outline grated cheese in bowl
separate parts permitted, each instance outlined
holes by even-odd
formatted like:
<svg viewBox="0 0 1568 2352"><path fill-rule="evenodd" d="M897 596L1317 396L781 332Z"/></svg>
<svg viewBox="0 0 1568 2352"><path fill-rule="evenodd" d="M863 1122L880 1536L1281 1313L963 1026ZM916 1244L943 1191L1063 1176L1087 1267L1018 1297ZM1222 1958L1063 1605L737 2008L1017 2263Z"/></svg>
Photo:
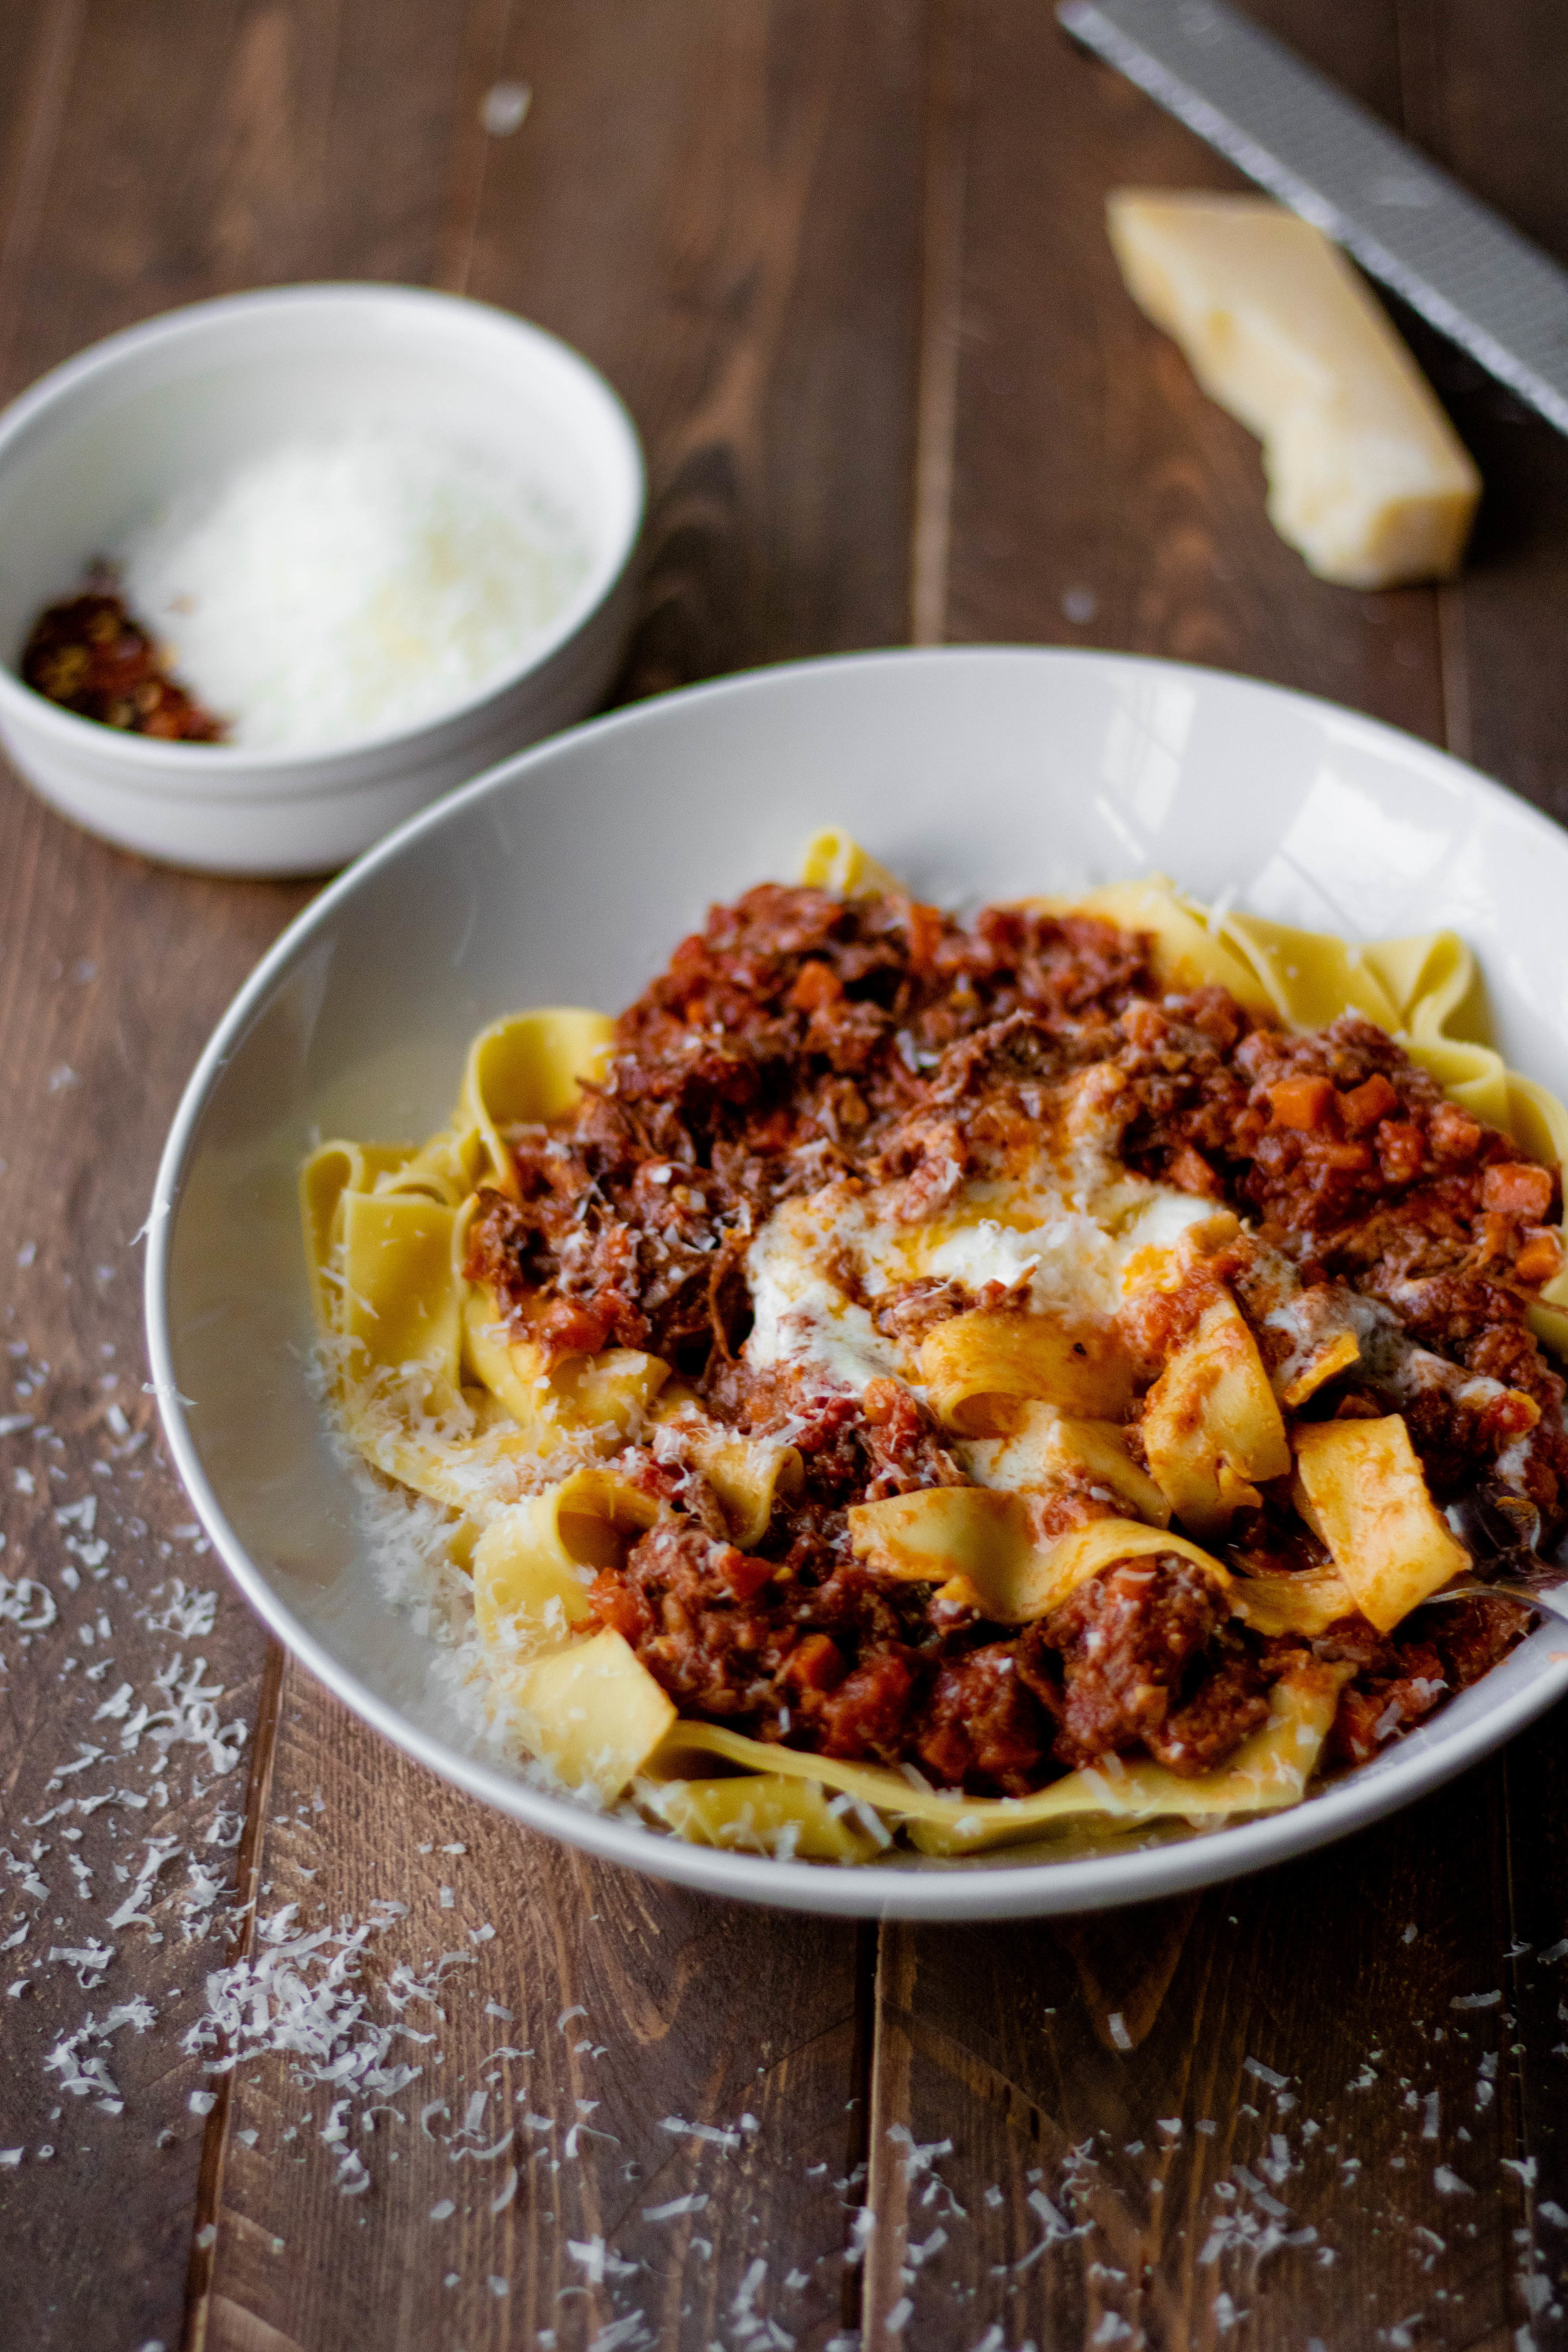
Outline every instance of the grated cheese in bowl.
<svg viewBox="0 0 1568 2352"><path fill-rule="evenodd" d="M587 575L591 556L583 525L536 482L488 454L446 445L407 429L373 427L283 442L223 478L191 488L124 544L117 560L130 606L167 648L174 669L227 725L226 741L243 751L313 751L416 726L451 709L523 667Z"/></svg>

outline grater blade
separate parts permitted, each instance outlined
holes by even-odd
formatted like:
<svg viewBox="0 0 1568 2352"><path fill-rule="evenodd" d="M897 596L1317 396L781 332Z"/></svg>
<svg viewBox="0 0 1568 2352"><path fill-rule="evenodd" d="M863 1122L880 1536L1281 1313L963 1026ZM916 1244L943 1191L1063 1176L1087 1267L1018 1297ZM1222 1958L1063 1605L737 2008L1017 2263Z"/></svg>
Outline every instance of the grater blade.
<svg viewBox="0 0 1568 2352"><path fill-rule="evenodd" d="M1568 272L1322 76L1222 0L1059 0L1058 18L1070 34L1112 64L1259 184L1350 251L1360 263L1563 432L1568 434Z"/></svg>

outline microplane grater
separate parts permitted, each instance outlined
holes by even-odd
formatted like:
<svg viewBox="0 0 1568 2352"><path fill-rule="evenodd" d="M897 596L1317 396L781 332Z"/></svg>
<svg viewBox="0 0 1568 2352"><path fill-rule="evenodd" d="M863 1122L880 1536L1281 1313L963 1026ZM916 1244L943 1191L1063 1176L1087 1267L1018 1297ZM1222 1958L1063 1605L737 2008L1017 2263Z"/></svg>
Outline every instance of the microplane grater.
<svg viewBox="0 0 1568 2352"><path fill-rule="evenodd" d="M1358 261L1563 433L1568 433L1568 272L1322 76L1222 0L1059 0L1058 18L1071 35L1105 58L1264 187L1351 252Z"/></svg>

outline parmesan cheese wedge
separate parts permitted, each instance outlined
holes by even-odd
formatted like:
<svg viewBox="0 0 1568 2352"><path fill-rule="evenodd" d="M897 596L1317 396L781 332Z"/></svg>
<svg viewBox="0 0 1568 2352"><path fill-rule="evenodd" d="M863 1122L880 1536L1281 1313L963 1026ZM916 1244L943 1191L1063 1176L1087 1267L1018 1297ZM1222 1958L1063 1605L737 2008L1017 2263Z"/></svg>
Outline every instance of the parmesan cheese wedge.
<svg viewBox="0 0 1568 2352"><path fill-rule="evenodd" d="M1482 485L1475 467L1389 318L1341 251L1317 228L1265 198L1123 189L1108 198L1109 236L1128 289L1146 314L1179 343L1203 389L1262 440L1270 521L1318 576L1363 590L1453 575L1459 565Z"/></svg>

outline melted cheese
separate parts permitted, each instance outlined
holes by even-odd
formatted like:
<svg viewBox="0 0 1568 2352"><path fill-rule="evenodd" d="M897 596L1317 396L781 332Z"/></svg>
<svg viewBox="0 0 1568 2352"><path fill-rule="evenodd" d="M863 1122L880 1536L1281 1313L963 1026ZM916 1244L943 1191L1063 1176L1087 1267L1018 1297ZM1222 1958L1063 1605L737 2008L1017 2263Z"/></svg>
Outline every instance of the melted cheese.
<svg viewBox="0 0 1568 2352"><path fill-rule="evenodd" d="M1043 1153L1041 1165L1018 1180L973 1180L929 1219L910 1224L891 1213L898 1188L858 1193L838 1181L780 1207L753 1238L745 1265L756 1321L742 1352L756 1368L807 1367L826 1387L860 1394L874 1377L911 1377L914 1356L874 1321L875 1305L889 1292L921 1278L956 1282L975 1296L994 1282L1015 1293L1026 1286L1026 1303L1033 1312L1073 1321L1099 1320L1115 1314L1131 1288L1134 1259L1140 1279L1149 1271L1149 1253L1170 1249L1188 1227L1213 1214L1212 1202L1131 1176L1112 1160L1079 1155L1053 1166Z"/></svg>
<svg viewBox="0 0 1568 2352"><path fill-rule="evenodd" d="M756 1320L742 1351L747 1361L759 1368L809 1366L827 1387L861 1394L871 1379L900 1371L903 1352L877 1328L867 1307L853 1297L846 1278L833 1213L841 1188L831 1185L816 1195L785 1203L763 1224L748 1251L745 1267Z"/></svg>

